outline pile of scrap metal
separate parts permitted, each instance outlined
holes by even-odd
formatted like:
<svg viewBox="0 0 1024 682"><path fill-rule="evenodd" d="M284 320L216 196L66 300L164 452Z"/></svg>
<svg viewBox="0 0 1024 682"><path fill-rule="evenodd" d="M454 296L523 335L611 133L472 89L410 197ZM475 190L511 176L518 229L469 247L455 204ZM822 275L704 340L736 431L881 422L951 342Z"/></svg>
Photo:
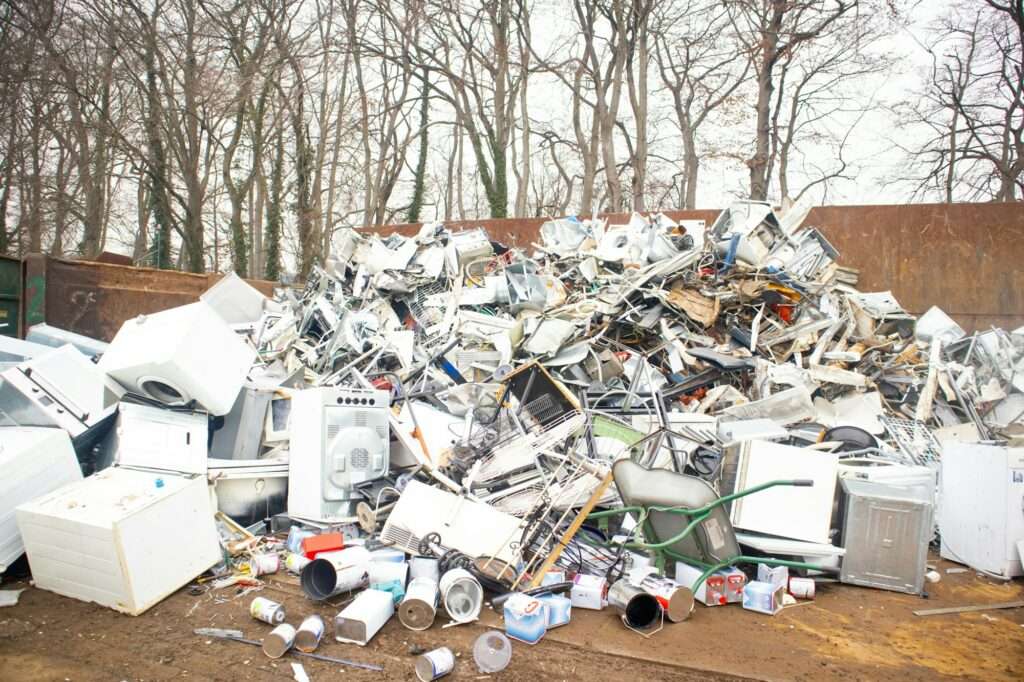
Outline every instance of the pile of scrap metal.
<svg viewBox="0 0 1024 682"><path fill-rule="evenodd" d="M14 347L0 392L0 414L13 429L63 428L88 478L64 486L39 484L17 513L37 585L137 613L206 570L213 570L211 585L261 584L261 576L287 564L313 601L360 589L389 595L337 619L337 639L365 643L395 610L408 628L429 628L438 602L457 623L478 618L485 590L496 595L510 636L536 642L539 609L550 628L568 619L568 608L616 608L625 625L646 635L691 615L694 599L710 607L733 602L770 614L794 597L813 597L816 583L836 581L920 594L924 591L928 547L942 536L941 554L1005 578L1022 572L1015 548L993 564L971 546L966 481L938 473L964 449L991 448L1010 468L1023 451L1002 447L1024 430L1024 333L994 330L968 335L938 308L915 320L888 292L862 293L820 230L802 225L808 209L798 205L781 214L763 202L740 202L711 224L634 214L625 226L570 217L546 222L528 250L493 243L483 229L452 232L433 222L411 237L344 230L301 290L282 290L270 301L233 275L192 304L127 322L108 348L85 345L98 365L74 348ZM101 600L86 578L70 582L59 567L88 561L88 552L54 559L45 529L73 523L67 497L93 498L87 488L158 497L192 488L199 473L215 494L202 531L166 544L161 562L181 568L155 594ZM1011 528L997 541L1012 548L1023 528Z"/></svg>

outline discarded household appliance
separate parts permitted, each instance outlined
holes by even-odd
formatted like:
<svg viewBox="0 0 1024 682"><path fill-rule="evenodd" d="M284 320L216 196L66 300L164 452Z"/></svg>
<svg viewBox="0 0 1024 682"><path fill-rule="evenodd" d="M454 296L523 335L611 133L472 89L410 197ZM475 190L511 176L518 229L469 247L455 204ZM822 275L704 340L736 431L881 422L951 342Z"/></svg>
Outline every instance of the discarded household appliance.
<svg viewBox="0 0 1024 682"><path fill-rule="evenodd" d="M392 595L388 592L372 589L367 589L362 592L343 610L335 617L335 637L337 641L365 646L392 616L395 610Z"/></svg>
<svg viewBox="0 0 1024 682"><path fill-rule="evenodd" d="M933 507L930 494L918 490L847 478L841 481L846 499L842 543L846 550L840 576L841 582L920 595L924 586L928 545L932 535Z"/></svg>
<svg viewBox="0 0 1024 682"><path fill-rule="evenodd" d="M0 374L0 424L11 424L23 426L59 427L68 432L81 459L104 433L116 411L118 402L124 391L118 384L106 376L100 368L72 346L66 345L47 353L38 355Z"/></svg>
<svg viewBox="0 0 1024 682"><path fill-rule="evenodd" d="M458 550L472 557L488 556L511 562L516 558L515 550L522 533L520 520L491 506L412 480L407 485L388 518L381 533L381 540L413 554L418 554L421 540L436 532L441 547Z"/></svg>
<svg viewBox="0 0 1024 682"><path fill-rule="evenodd" d="M838 454L812 450L763 441L746 441L727 452L723 470L723 494L748 489L770 481L782 479L810 480L814 484L804 487L775 487L732 501L730 517L735 528L811 542L827 543L836 485Z"/></svg>
<svg viewBox="0 0 1024 682"><path fill-rule="evenodd" d="M124 401L120 405L112 439L113 458L116 465L176 471L184 473L207 475L208 414L183 408L171 409Z"/></svg>
<svg viewBox="0 0 1024 682"><path fill-rule="evenodd" d="M100 361L100 368L127 389L168 405L180 406L195 402L214 416L224 416L231 410L256 355L256 350L242 339L206 303L198 302L129 320L123 324Z"/></svg>
<svg viewBox="0 0 1024 682"><path fill-rule="evenodd" d="M139 615L223 559L204 477L112 467L19 506L17 517L36 587L80 600L94 602L131 615Z"/></svg>
<svg viewBox="0 0 1024 682"><path fill-rule="evenodd" d="M944 447L941 464L941 489L939 511L942 557L1003 578L1009 578L1024 575L1023 560L1018 551L1020 541L1024 540L1024 449L982 444L955 443Z"/></svg>
<svg viewBox="0 0 1024 682"><path fill-rule="evenodd" d="M209 458L207 462L207 474L211 484L211 493L217 510L222 512L244 527L286 512L289 477L289 463L287 453L255 459L238 460Z"/></svg>
<svg viewBox="0 0 1024 682"><path fill-rule="evenodd" d="M222 278L199 297L201 301L209 305L228 325L251 325L259 321L262 315L267 298L235 273L231 272Z"/></svg>
<svg viewBox="0 0 1024 682"><path fill-rule="evenodd" d="M223 417L223 425L214 432L209 451L210 456L215 458L241 460L258 458L260 453L269 406L275 393L273 389L248 385L244 385L239 393L229 413Z"/></svg>
<svg viewBox="0 0 1024 682"><path fill-rule="evenodd" d="M24 546L15 517L15 509L22 504L82 478L81 470L67 433L56 428L13 427L0 427L0 471L4 472L0 479L0 573L6 571L8 567L24 553Z"/></svg>
<svg viewBox="0 0 1024 682"><path fill-rule="evenodd" d="M290 461L288 514L293 517L322 522L355 521L357 502L363 497L354 490L357 484L376 479L387 474L389 466L389 395L386 391L352 388L315 388L294 392L292 399L290 422Z"/></svg>

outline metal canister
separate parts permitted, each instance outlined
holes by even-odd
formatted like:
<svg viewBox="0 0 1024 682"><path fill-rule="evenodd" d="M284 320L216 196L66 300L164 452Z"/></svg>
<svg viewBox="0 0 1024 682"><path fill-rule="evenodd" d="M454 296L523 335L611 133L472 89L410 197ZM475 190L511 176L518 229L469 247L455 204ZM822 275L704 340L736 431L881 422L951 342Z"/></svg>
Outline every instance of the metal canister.
<svg viewBox="0 0 1024 682"><path fill-rule="evenodd" d="M296 633L294 644L297 650L307 653L311 653L316 650L320 642L325 631L325 622L319 615L313 614L305 618L300 625Z"/></svg>
<svg viewBox="0 0 1024 682"><path fill-rule="evenodd" d="M440 580L439 563L438 559L431 557L416 556L409 559L409 577L410 581L422 577L430 578L437 584Z"/></svg>
<svg viewBox="0 0 1024 682"><path fill-rule="evenodd" d="M790 577L788 586L790 594L795 598L814 600L816 585L814 580L810 578L796 577Z"/></svg>
<svg viewBox="0 0 1024 682"><path fill-rule="evenodd" d="M301 554L291 553L286 557L285 564L285 568L291 573L296 574L300 574L303 568L311 562L311 560Z"/></svg>
<svg viewBox="0 0 1024 682"><path fill-rule="evenodd" d="M428 577L421 577L411 580L406 588L405 595L398 609L399 620L407 628L413 630L425 630L431 627L435 618L438 599L438 583Z"/></svg>
<svg viewBox="0 0 1024 682"><path fill-rule="evenodd" d="M448 571L442 576L439 585L442 601L449 616L454 620L460 622L471 622L478 618L483 603L483 590L478 580L466 570L461 568L456 568Z"/></svg>
<svg viewBox="0 0 1024 682"><path fill-rule="evenodd" d="M275 659L279 658L285 654L294 644L296 634L296 630L291 624L283 623L276 627L271 632L264 640L262 648L264 653L270 658Z"/></svg>
<svg viewBox="0 0 1024 682"><path fill-rule="evenodd" d="M689 618L694 608L694 597L691 590L670 579L654 575L647 575L639 583L640 588L657 598L664 611L667 618L674 623L685 621Z"/></svg>
<svg viewBox="0 0 1024 682"><path fill-rule="evenodd" d="M253 618L272 625L282 624L286 617L284 606L279 603L263 597L257 597L250 603L250 614Z"/></svg>
<svg viewBox="0 0 1024 682"><path fill-rule="evenodd" d="M415 671L418 679L424 682L430 682L450 673L454 669L455 658L452 650L446 647L442 647L426 653L418 657L415 664Z"/></svg>
<svg viewBox="0 0 1024 682"><path fill-rule="evenodd" d="M656 597L629 582L625 579L620 579L609 588L607 598L609 604L618 610L624 623L629 627L638 630L646 630L652 628L657 624L663 613L662 608Z"/></svg>
<svg viewBox="0 0 1024 682"><path fill-rule="evenodd" d="M254 577L276 573L280 568L280 560L277 554L253 554L249 562L251 575Z"/></svg>

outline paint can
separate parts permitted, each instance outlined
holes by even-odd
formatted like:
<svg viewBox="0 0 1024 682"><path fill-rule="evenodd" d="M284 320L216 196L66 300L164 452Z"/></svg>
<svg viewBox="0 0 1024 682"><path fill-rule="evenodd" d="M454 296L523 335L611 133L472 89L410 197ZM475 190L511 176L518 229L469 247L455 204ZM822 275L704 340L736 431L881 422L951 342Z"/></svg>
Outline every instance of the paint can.
<svg viewBox="0 0 1024 682"><path fill-rule="evenodd" d="M406 592L398 610L399 621L407 628L413 630L425 630L431 627L435 618L438 599L438 583L428 577L420 577L410 581L406 588Z"/></svg>
<svg viewBox="0 0 1024 682"><path fill-rule="evenodd" d="M479 671L484 674L492 674L504 670L510 662L512 653L512 644L508 637L500 631L492 630L480 635L476 640L473 647L473 657Z"/></svg>
<svg viewBox="0 0 1024 682"><path fill-rule="evenodd" d="M282 604L273 601L263 597L257 597L250 603L250 614L253 618L272 625L282 624L286 617L285 609Z"/></svg>
<svg viewBox="0 0 1024 682"><path fill-rule="evenodd" d="M301 554L295 553L290 553L286 558L285 563L285 567L289 572L297 575L301 574L302 570L312 561Z"/></svg>
<svg viewBox="0 0 1024 682"><path fill-rule="evenodd" d="M276 573L280 568L280 560L278 555L274 554L253 554L249 562L250 570L251 575L254 577Z"/></svg>
<svg viewBox="0 0 1024 682"><path fill-rule="evenodd" d="M622 620L628 627L638 630L645 630L653 628L659 621L663 614L662 608L656 597L629 582L625 579L620 579L609 588L607 597L608 603L620 613Z"/></svg>
<svg viewBox="0 0 1024 682"><path fill-rule="evenodd" d="M439 584L441 599L449 616L457 622L470 622L478 618L483 603L483 590L478 580L466 570L461 568L456 568L448 571L442 576Z"/></svg>
<svg viewBox="0 0 1024 682"><path fill-rule="evenodd" d="M325 622L319 615L313 614L305 618L300 625L296 633L294 644L297 650L307 653L311 653L316 650L320 642L325 631Z"/></svg>
<svg viewBox="0 0 1024 682"><path fill-rule="evenodd" d="M302 569L300 577L301 587L308 598L321 601L342 592L350 591L367 586L369 577L368 566L371 559L369 550L361 546L354 546L341 550L323 553L319 555Z"/></svg>
<svg viewBox="0 0 1024 682"><path fill-rule="evenodd" d="M283 623L274 628L268 636L264 639L262 647L264 653L270 658L277 659L284 655L293 646L296 635L296 630L291 624Z"/></svg>
<svg viewBox="0 0 1024 682"><path fill-rule="evenodd" d="M439 564L438 559L431 557L416 556L409 559L409 577L410 581L422 577L429 578L438 584L440 580Z"/></svg>
<svg viewBox="0 0 1024 682"><path fill-rule="evenodd" d="M789 578L789 591L792 596L798 598L812 600L815 598L815 593L816 585L813 579L809 578L795 577Z"/></svg>
<svg viewBox="0 0 1024 682"><path fill-rule="evenodd" d="M415 671L418 679L424 682L430 682L448 674L454 669L455 658L453 652L448 647L442 647L426 653L418 657L415 664Z"/></svg>
<svg viewBox="0 0 1024 682"><path fill-rule="evenodd" d="M673 580L655 575L646 575L639 583L640 588L657 598L669 621L676 623L685 621L689 618L694 608L694 595L690 589L679 584Z"/></svg>

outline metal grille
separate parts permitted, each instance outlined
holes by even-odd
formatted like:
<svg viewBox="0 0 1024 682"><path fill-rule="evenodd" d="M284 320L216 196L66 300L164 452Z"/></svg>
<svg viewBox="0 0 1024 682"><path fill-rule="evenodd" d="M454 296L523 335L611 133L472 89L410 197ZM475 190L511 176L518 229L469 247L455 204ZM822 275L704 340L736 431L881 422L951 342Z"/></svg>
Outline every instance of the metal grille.
<svg viewBox="0 0 1024 682"><path fill-rule="evenodd" d="M355 412L354 417L354 421L355 425L359 427L363 427L367 426L368 422L368 412L360 410Z"/></svg>
<svg viewBox="0 0 1024 682"><path fill-rule="evenodd" d="M341 426L337 424L329 424L327 427L327 435L328 439L332 439L336 437L340 432Z"/></svg>
<svg viewBox="0 0 1024 682"><path fill-rule="evenodd" d="M937 464L941 461L941 445L924 423L918 420L904 419L880 416L879 420L903 454L918 465Z"/></svg>
<svg viewBox="0 0 1024 682"><path fill-rule="evenodd" d="M364 448L354 448L350 453L350 467L355 470L363 470L369 467L369 452Z"/></svg>

